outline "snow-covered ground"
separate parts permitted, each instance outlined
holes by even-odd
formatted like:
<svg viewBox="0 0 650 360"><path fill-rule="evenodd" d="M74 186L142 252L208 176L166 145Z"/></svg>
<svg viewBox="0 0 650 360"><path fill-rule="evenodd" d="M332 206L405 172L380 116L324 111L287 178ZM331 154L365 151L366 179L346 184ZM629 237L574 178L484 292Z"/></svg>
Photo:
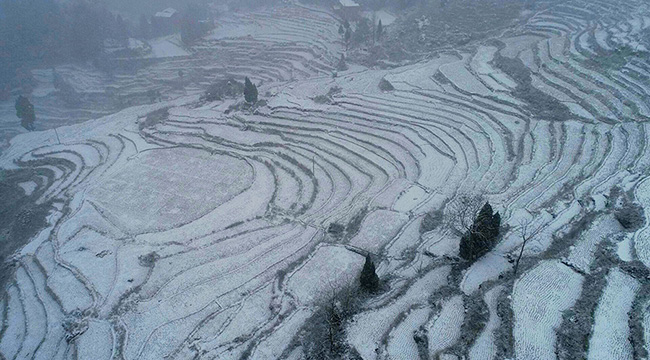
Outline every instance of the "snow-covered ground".
<svg viewBox="0 0 650 360"><path fill-rule="evenodd" d="M191 55L185 48L181 40L180 35L176 34L177 35L173 35L161 38L154 39L149 41L149 44L151 48L151 52L149 56L156 58L179 57L183 57Z"/></svg>
<svg viewBox="0 0 650 360"><path fill-rule="evenodd" d="M382 292L365 298L344 325L343 341L364 359L464 358L479 359L548 359L589 348L588 359L633 359L649 342L650 315L630 316L632 309L647 309L650 256L650 63L647 56L632 56L622 68L595 69L587 60L619 43L634 43L640 30L650 28L650 10L639 1L621 2L570 0L536 13L523 26L498 36L495 42L444 52L421 62L391 69L369 69L356 64L332 78L332 72L344 48L335 16L325 9L292 4L224 15L218 28L191 48L182 48L174 37L151 41L153 61L134 76L107 75L82 65L62 66L55 71L84 97L127 96L159 89L164 99L151 105L100 108L87 122L60 120L58 128L17 135L0 157L0 168L33 167L42 178L18 184L28 194L40 194L39 203L54 202L47 227L12 259L14 274L0 297L0 359L194 359L299 359L316 309L336 289L355 286L366 254L371 253L382 281ZM503 217L501 243L471 266L457 257L459 238L441 222L431 231L419 233L426 212L438 210L462 194L482 194ZM515 79L493 65L496 55L518 59L535 74L530 85L559 102L575 104L574 118L563 122L536 117L515 91ZM256 111L225 111L234 100L200 103L198 92L211 81L200 74L253 78L267 104ZM644 208L646 221L639 229L622 229L608 195L617 185ZM36 93L47 117L66 115L53 101L53 71L38 70ZM2 131L15 136L12 103L0 104ZM523 221L529 221L531 232L516 276L512 260L520 253ZM148 114L165 107L170 115L149 127L140 126ZM332 224L354 222L341 238L326 231ZM561 328L582 316L589 311L587 324ZM337 88L326 105L312 100ZM377 87L383 78L396 88L386 93ZM177 88L180 68L190 83Z"/></svg>

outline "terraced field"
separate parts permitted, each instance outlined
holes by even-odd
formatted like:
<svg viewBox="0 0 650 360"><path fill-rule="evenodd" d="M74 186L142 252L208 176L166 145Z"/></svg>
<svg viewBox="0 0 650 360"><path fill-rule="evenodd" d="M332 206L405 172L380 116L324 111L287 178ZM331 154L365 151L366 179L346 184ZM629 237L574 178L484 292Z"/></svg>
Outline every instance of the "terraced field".
<svg viewBox="0 0 650 360"><path fill-rule="evenodd" d="M339 24L332 14L319 9L310 9L301 5L285 4L269 9L263 9L250 13L229 13L221 15L218 20L218 27L208 36L189 47L182 45L179 35L150 40L152 52L141 57L110 59L110 71L101 71L89 65L61 65L54 68L39 69L33 72L36 86L31 97L37 112L36 129L43 130L97 118L128 107L164 100L169 100L201 93L216 79L228 76L240 77L248 76L257 81L271 82L295 80L318 76L329 76L339 57L343 44L337 31ZM4 142L23 131L15 116L13 101L0 101L0 149L6 148ZM70 89L55 88L55 75Z"/></svg>
<svg viewBox="0 0 650 360"><path fill-rule="evenodd" d="M194 49L195 55L153 66L140 78L159 83L183 68L210 78L226 74L255 79L267 104L254 111L225 111L234 101L200 102L196 90L169 96L175 99L134 107L84 123L16 136L0 159L0 168L32 167L45 170L43 180L24 186L44 191L39 202L54 201L48 227L13 257L15 276L0 299L0 359L300 359L312 316L333 288L355 284L366 253L372 254L385 287L381 293L367 298L345 324L345 342L362 359L462 358L481 359L640 359L648 356L650 286L648 230L650 225L650 58L641 41L640 31L650 28L650 7L641 1L567 1L549 5L500 37L424 61L388 70L355 67L332 78L331 72L343 50L335 18L324 10L294 5L252 13L237 13ZM459 239L442 227L420 235L420 225L425 214L464 194L483 194L502 215L504 230L498 247L470 266L457 258ZM615 186L645 208L645 225L627 230L616 219L617 203L609 195ZM540 229L527 245L518 273L514 275L512 258L520 252L522 220ZM500 65L516 58L531 79L528 83ZM332 236L326 229L333 223L357 225L342 237ZM144 127L147 114L167 108L168 117ZM328 105L311 100L337 86ZM384 93L377 85L384 78L396 88ZM638 50L620 60L622 46Z"/></svg>

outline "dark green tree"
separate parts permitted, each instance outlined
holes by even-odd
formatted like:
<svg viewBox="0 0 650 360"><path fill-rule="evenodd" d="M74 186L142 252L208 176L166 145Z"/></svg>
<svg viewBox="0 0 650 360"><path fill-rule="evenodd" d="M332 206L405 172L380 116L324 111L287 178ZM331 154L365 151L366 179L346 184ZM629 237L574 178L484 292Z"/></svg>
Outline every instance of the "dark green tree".
<svg viewBox="0 0 650 360"><path fill-rule="evenodd" d="M496 241L499 234L501 218L498 212L494 213L490 204L486 203L479 212L470 228L462 237L460 243L459 255L464 259L473 262L491 250L496 245Z"/></svg>
<svg viewBox="0 0 650 360"><path fill-rule="evenodd" d="M346 46L346 50L348 49L350 41L352 36L352 32L350 28L347 28L346 33L345 31L344 39Z"/></svg>
<svg viewBox="0 0 650 360"><path fill-rule="evenodd" d="M209 28L203 25L208 23L207 21L209 18L204 15L210 13L204 6L200 6L196 4L190 4L184 13L181 22L181 40L186 44L190 44L202 37L209 31Z"/></svg>
<svg viewBox="0 0 650 360"><path fill-rule="evenodd" d="M258 101L258 90L256 86L252 83L248 77L245 78L244 90L244 94L245 100L247 103L254 104Z"/></svg>
<svg viewBox="0 0 650 360"><path fill-rule="evenodd" d="M341 56L336 68L339 71L344 71L348 69L348 64L347 66L346 60L344 54L341 54Z"/></svg>
<svg viewBox="0 0 650 360"><path fill-rule="evenodd" d="M370 256L368 254L365 259L365 263L360 276L360 284L362 289L369 292L376 292L379 288L379 278L376 272L375 265Z"/></svg>
<svg viewBox="0 0 650 360"><path fill-rule="evenodd" d="M328 228L328 233L337 238L341 237L344 233L345 232L345 228L342 224L336 223L331 223Z"/></svg>
<svg viewBox="0 0 650 360"><path fill-rule="evenodd" d="M380 40L383 33L383 27L381 19L380 19L377 26L376 31L376 40Z"/></svg>
<svg viewBox="0 0 650 360"><path fill-rule="evenodd" d="M30 131L35 130L34 126L35 118L35 114L34 107L31 103L28 98L21 95L17 99L15 103L16 114L21 120L21 125L26 129Z"/></svg>

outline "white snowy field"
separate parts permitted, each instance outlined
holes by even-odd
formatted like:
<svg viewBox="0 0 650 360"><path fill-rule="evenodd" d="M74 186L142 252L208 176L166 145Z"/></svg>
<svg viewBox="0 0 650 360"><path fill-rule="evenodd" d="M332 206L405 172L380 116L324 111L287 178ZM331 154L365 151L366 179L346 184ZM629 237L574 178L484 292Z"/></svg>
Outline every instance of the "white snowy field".
<svg viewBox="0 0 650 360"><path fill-rule="evenodd" d="M36 168L41 178L19 184L26 194L40 194L39 203L53 202L48 226L12 258L14 273L0 296L0 359L302 359L317 310L337 288L356 287L366 253L372 255L383 283L382 292L364 298L356 312L343 322L342 340L349 351L364 359L470 358L475 359L551 359L568 354L591 359L642 359L650 352L649 282L650 166L650 59L646 53L630 58L622 68L596 68L587 60L618 44L635 43L639 32L650 28L650 8L641 2L568 0L531 15L527 23L484 44L472 45L416 63L388 70L355 66L331 76L344 47L336 18L329 10L293 4L228 15L217 29L189 51L166 44L175 39L161 39L153 55L167 58L138 76L168 81L180 67L254 79L267 103L255 111L225 111L234 101L201 102L196 91L171 94L156 104L135 106L81 123L16 135L0 157L0 169ZM465 194L483 195L502 216L503 230L497 247L471 265L458 258L459 238L440 223L435 230L419 233L424 215ZM518 96L516 79L495 66L496 55L520 61L534 76L530 86L557 103L573 104L565 122L543 117ZM626 230L617 218L617 205L609 196L614 186L645 210L643 226ZM89 71L64 68L63 77L78 80L79 91L102 93L105 80ZM522 220L529 220L531 233L517 274L512 269L522 243ZM327 233L331 223L353 224L342 238ZM147 114L166 108L169 116L144 127ZM41 96L49 96L49 73L40 72ZM326 105L312 100L338 87ZM122 79L122 85L144 90L151 86ZM380 80L389 80L396 90L380 91Z"/></svg>

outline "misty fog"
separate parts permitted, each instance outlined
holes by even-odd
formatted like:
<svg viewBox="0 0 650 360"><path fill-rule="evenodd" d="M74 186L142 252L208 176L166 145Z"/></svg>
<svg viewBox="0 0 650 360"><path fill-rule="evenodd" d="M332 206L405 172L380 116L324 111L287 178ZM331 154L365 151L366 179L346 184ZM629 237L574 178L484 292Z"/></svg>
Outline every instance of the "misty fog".
<svg viewBox="0 0 650 360"><path fill-rule="evenodd" d="M650 2L639 0L0 0L0 360L29 359L405 359L648 359L650 347Z"/></svg>

